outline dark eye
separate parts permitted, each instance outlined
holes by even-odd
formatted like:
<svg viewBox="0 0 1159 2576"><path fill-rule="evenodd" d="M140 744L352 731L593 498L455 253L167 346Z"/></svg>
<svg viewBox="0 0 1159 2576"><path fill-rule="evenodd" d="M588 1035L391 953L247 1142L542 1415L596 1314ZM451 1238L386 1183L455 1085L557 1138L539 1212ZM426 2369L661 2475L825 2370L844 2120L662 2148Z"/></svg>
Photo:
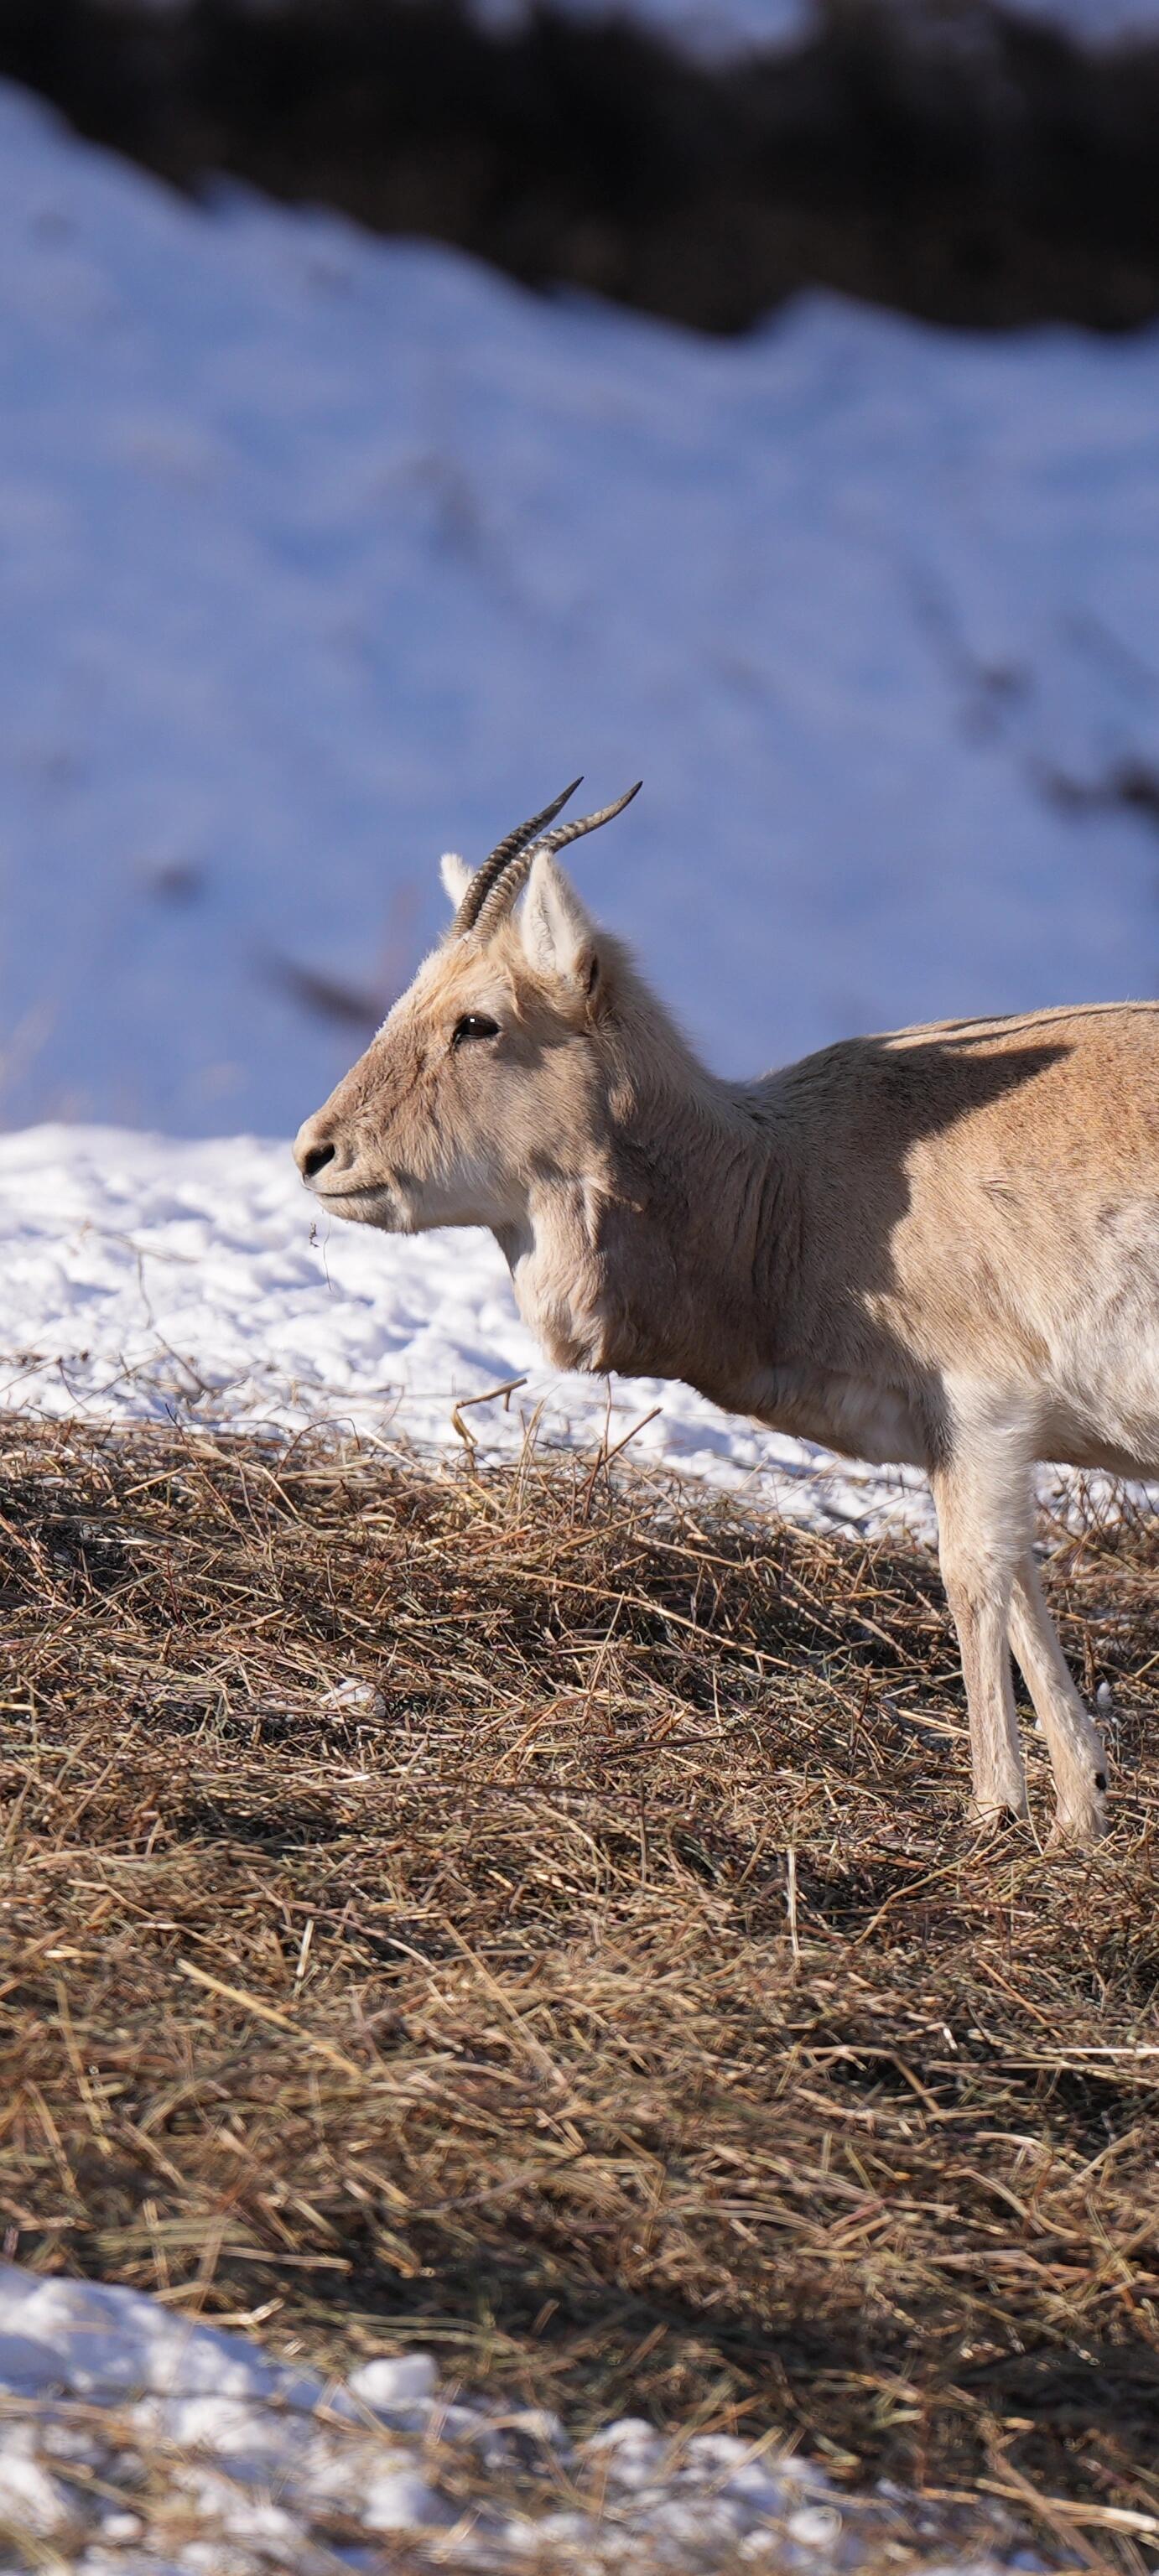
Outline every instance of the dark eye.
<svg viewBox="0 0 1159 2576"><path fill-rule="evenodd" d="M462 1043L478 1039L488 1039L499 1035L498 1024L492 1019L480 1013L468 1013L458 1023L453 1034L453 1044L456 1048Z"/></svg>

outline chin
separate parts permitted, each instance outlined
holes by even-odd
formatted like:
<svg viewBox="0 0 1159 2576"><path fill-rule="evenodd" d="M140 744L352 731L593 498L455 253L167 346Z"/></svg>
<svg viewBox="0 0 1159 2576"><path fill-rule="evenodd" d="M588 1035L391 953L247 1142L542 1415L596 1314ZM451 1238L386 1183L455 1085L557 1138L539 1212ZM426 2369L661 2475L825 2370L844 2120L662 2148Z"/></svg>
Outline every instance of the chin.
<svg viewBox="0 0 1159 2576"><path fill-rule="evenodd" d="M408 1233L415 1230L410 1214L398 1201L387 1185L345 1193L315 1193L315 1204L330 1216L392 1232Z"/></svg>

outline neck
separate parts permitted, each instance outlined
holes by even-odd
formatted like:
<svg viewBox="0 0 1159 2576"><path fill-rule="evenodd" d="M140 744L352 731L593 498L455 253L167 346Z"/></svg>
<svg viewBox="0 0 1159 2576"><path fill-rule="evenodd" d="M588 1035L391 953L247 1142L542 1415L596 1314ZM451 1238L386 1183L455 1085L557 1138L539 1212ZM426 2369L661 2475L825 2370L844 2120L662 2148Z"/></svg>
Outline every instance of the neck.
<svg viewBox="0 0 1159 2576"><path fill-rule="evenodd" d="M699 1064L650 995L637 985L626 1033L622 1017L605 1036L606 1122L582 1174L550 1174L529 1193L526 1222L498 1237L510 1264L520 1311L557 1367L682 1378L724 1405L754 1407L767 1376L785 1256L791 1180L771 1109L760 1087L731 1086L717 1080Z"/></svg>

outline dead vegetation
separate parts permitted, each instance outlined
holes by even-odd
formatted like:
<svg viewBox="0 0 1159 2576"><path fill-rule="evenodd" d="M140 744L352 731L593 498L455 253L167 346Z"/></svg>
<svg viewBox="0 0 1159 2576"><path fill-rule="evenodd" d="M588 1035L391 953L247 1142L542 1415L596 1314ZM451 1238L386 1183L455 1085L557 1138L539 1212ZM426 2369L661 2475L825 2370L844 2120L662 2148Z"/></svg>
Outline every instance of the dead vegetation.
<svg viewBox="0 0 1159 2576"><path fill-rule="evenodd" d="M984 2490L1027 2510L1056 2558L1137 2570L1159 2557L1159 1918L1159 1594L1155 1529L1125 1519L1054 1534L1050 1602L1087 1689L1110 1684L1114 1835L1093 1855L1044 1855L1031 1831L979 1851L960 1821L966 1771L964 1705L933 1563L920 1552L755 1528L725 1503L557 1458L488 1477L297 1444L17 1423L0 1432L0 1595L5 1609L4 1862L0 1920L0 2223L18 2260L126 2281L335 2365L418 2341L467 2385L555 2406L577 2431L615 2412L753 2433L778 2423L851 2482L887 2475L944 2498ZM1032 1752L1039 1829L1047 1824L1047 1762Z"/></svg>

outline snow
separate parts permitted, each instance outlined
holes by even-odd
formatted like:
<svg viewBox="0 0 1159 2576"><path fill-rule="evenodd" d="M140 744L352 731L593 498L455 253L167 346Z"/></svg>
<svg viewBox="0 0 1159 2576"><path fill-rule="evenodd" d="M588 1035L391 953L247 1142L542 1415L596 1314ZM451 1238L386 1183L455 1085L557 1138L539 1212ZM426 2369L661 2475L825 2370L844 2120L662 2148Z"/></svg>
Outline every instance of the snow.
<svg viewBox="0 0 1159 2576"><path fill-rule="evenodd" d="M643 775L646 793L577 863L587 897L645 952L655 981L723 1072L752 1072L856 1027L1153 990L1159 707L1159 333L1099 343L1059 329L988 342L811 297L742 343L715 343L573 298L535 299L445 249L363 238L349 224L224 191L207 214L63 131L38 103L0 91L0 647L6 680L0 715L1 1113L6 1124L91 1118L184 1134L287 1133L324 1098L362 1036L302 1002L295 969L364 995L369 1028L443 918L435 862L448 844L472 857L583 766L597 800Z"/></svg>
<svg viewBox="0 0 1159 2576"><path fill-rule="evenodd" d="M282 1135L322 1099L360 1041L303 1006L288 970L304 968L384 1004L439 918L433 859L450 839L474 855L585 760L598 795L645 771L649 795L581 860L584 890L645 948L657 979L726 1070L751 1069L859 1024L1151 988L1155 950L1153 816L1114 790L1159 775L1157 335L1099 347L1059 332L986 346L815 298L743 346L718 347L575 301L537 302L443 251L364 240L334 219L274 211L235 191L206 215L70 137L26 98L0 92L0 588L3 979L0 1403L64 1415L356 1430L383 1445L512 1456L525 1439L631 1442L637 1460L708 1477L817 1525L926 1521L921 1480L860 1470L723 1416L683 1387L554 1379L521 1326L490 1238L315 1231ZM441 2387L427 2355L381 2355L330 2387L155 2300L0 2266L0 2528L76 2576L387 2568L396 2532L427 2532L439 2565L517 2566L540 2546L590 2568L718 2566L724 2552L820 2572L862 2564L859 2507L771 2447L620 2422L577 2450L546 2413L507 2415Z"/></svg>
<svg viewBox="0 0 1159 2576"><path fill-rule="evenodd" d="M322 1101L365 1035L304 1005L293 968L366 996L368 1027L445 915L434 861L450 840L472 856L585 762L597 798L644 772L647 792L577 859L584 893L644 950L655 979L723 1070L751 1070L860 1025L1153 989L1159 751L1159 334L1099 344L1059 330L986 343L813 298L744 344L713 344L575 299L535 300L446 251L362 238L348 225L226 193L207 214L65 133L38 104L0 90L0 590L3 963L0 1218L6 1280L0 1401L82 1414L354 1429L376 1440L510 1457L524 1438L631 1441L634 1458L709 1476L814 1523L929 1522L921 1480L833 1464L801 1444L727 1419L682 1387L554 1379L519 1322L491 1240L459 1233L405 1243L342 1228L311 1241L311 1208L277 1139Z"/></svg>
<svg viewBox="0 0 1159 2576"><path fill-rule="evenodd" d="M270 2359L255 2340L187 2318L153 2298L118 2287L37 2275L0 2263L0 2513L6 2571L13 2538L32 2546L34 2561L83 2576L162 2576L183 2569L209 2576L321 2575L348 2567L376 2576L399 2562L379 2536L413 2533L406 2565L510 2570L528 2563L599 2570L710 2570L728 2556L779 2569L856 2572L900 2515L877 2498L837 2499L824 2472L770 2442L715 2434L670 2441L639 2419L623 2419L576 2446L546 2409L505 2409L441 2388L429 2355L380 2356L332 2382ZM974 2559L969 2576L999 2576L995 2562ZM919 2540L921 2513L909 2508L910 2539Z"/></svg>
<svg viewBox="0 0 1159 2576"><path fill-rule="evenodd" d="M1140 41L1154 42L1159 27L1159 7L1156 0L1007 0L1013 15L1031 18L1060 30L1080 45L1093 50Z"/></svg>
<svg viewBox="0 0 1159 2576"><path fill-rule="evenodd" d="M465 1397L472 1408L460 1417L484 1461L515 1456L528 1432L550 1443L614 1444L642 1423L630 1446L634 1458L719 1482L812 1525L872 1528L893 1517L927 1525L925 1482L913 1472L874 1470L830 1459L807 1444L727 1416L686 1387L649 1380L598 1380L552 1374L517 1314L505 1264L490 1236L463 1230L407 1240L320 1219L283 1145L253 1140L189 1143L107 1128L59 1126L0 1137L1 1405L93 1420L159 1418L294 1431L307 1426L464 1455L452 1410ZM521 1377L524 1385L483 1405L474 1400Z"/></svg>
<svg viewBox="0 0 1159 2576"><path fill-rule="evenodd" d="M701 61L727 63L757 49L787 48L808 38L823 17L814 0L554 0L570 16L591 21L626 20L672 41ZM1033 16L1069 34L1075 42L1092 49L1153 36L1159 23L1159 0L1004 0L1012 14ZM936 33L948 25L957 43L973 17L983 20L985 0L961 0L957 10L947 11L944 0L891 0L898 17L928 22ZM525 24L531 15L531 0L471 0L473 14L485 25L501 31ZM138 4L169 12L189 7L191 0L138 0Z"/></svg>
<svg viewBox="0 0 1159 2576"><path fill-rule="evenodd" d="M679 48L705 64L726 64L759 49L788 50L824 28L824 11L811 0L561 0L569 16L596 21L626 19L674 42ZM1004 0L1011 15L1030 17L1055 28L1086 49L1093 50L1153 37L1159 27L1159 0ZM946 36L956 48L968 39L973 24L981 37L986 15L985 0L964 0L949 10L942 0L892 0L892 15L926 29L935 43ZM522 24L531 15L530 0L473 0L475 12L486 23L500 27Z"/></svg>
<svg viewBox="0 0 1159 2576"><path fill-rule="evenodd" d="M63 1415L357 1431L383 1445L511 1457L525 1439L631 1442L638 1462L705 1476L817 1525L928 1524L921 1480L857 1469L723 1416L683 1387L554 1379L519 1322L495 1245L471 1233L406 1242L314 1224L284 1142L361 1042L303 1006L286 971L302 967L384 1004L440 918L433 860L449 840L474 855L585 761L598 796L645 772L648 795L581 859L584 891L645 948L657 980L725 1070L752 1069L857 1025L1151 988L1155 953L1153 816L1114 787L1159 776L1157 336L1097 346L1060 332L983 345L814 298L743 346L717 346L572 300L537 302L443 251L363 240L341 223L225 194L207 215L71 138L28 99L0 92L0 587L3 978L0 1403ZM427 2355L379 2355L333 2386L136 2293L0 2268L0 2528L78 2576L386 2568L399 2530L427 2532L439 2564L519 2565L539 2546L590 2568L717 2565L726 2550L800 2570L860 2566L859 2507L771 2447L620 2422L577 2450L548 2414L506 2415L441 2387Z"/></svg>
<svg viewBox="0 0 1159 2576"><path fill-rule="evenodd" d="M917 1469L868 1467L721 1411L680 1382L562 1375L551 1371L517 1313L504 1261L490 1235L464 1229L405 1239L327 1220L301 1185L286 1144L245 1138L194 1143L112 1128L43 1126L0 1138L0 1408L82 1420L171 1420L194 1426L360 1436L391 1456L475 1454L483 1465L514 1460L529 1439L541 1448L619 1446L640 1470L702 1480L807 1527L870 1535L889 1528L932 1539L935 1525L928 1485ZM1041 1470L1041 1492L1064 1510L1077 1482L1063 1471ZM1083 1479L1094 1503L1114 1508L1108 1479ZM337 1689L347 1711L367 1687L354 1681ZM1137 1500L1159 1503L1159 1492L1138 1488Z"/></svg>
<svg viewBox="0 0 1159 2576"><path fill-rule="evenodd" d="M562 0L564 15L590 23L625 21L671 42L699 62L724 65L757 49L786 49L808 38L816 24L816 13L808 0ZM525 25L533 15L532 0L472 0L472 14L485 25L501 31Z"/></svg>

